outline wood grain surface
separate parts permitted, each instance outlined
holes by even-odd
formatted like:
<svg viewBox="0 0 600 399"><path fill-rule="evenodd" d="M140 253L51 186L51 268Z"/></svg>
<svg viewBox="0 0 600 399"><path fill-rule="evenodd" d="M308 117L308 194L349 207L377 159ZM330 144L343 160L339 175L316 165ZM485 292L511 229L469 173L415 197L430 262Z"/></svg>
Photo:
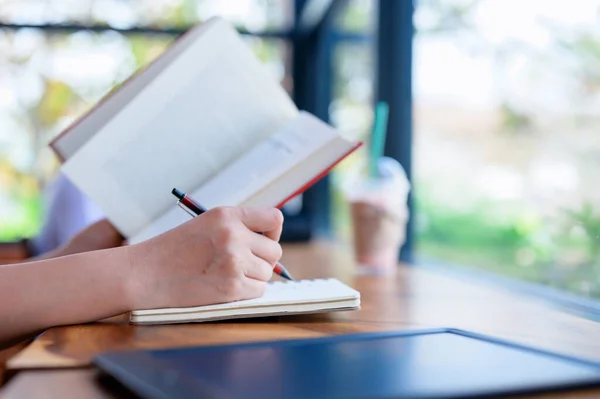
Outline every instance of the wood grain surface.
<svg viewBox="0 0 600 399"><path fill-rule="evenodd" d="M350 250L325 243L286 245L282 261L296 278L335 277L361 292L361 309L357 311L206 323L152 326L135 326L127 324L127 314L92 324L52 328L7 361L6 368L10 375L15 375L3 391L6 398L28 397L31 389L49 392L70 386L79 391L78 397L111 397L115 393L101 391L101 387L92 378L93 370L88 369L93 355L110 350L140 348L164 348L314 337L339 334L444 327L460 328L591 360L600 361L600 324L562 311L539 299L518 294L473 280L422 268L402 265L392 274L375 275L364 273L355 267ZM583 398L600 396L600 391L584 391L560 396Z"/></svg>

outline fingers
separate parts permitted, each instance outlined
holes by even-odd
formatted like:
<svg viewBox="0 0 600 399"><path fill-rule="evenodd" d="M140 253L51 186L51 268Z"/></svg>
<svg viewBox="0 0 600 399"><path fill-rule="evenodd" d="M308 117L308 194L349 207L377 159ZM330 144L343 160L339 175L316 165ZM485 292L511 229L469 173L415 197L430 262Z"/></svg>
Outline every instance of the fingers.
<svg viewBox="0 0 600 399"><path fill-rule="evenodd" d="M262 231L264 235L265 236L276 242L278 242L280 239L282 233L283 223L283 215L280 210L274 208L277 213L276 220L278 220L278 223L277 223L275 228L270 230L264 230Z"/></svg>
<svg viewBox="0 0 600 399"><path fill-rule="evenodd" d="M281 235L283 223L283 214L278 208L256 208L242 207L237 209L241 222L250 230L256 232L262 232L267 237L275 241L279 241Z"/></svg>
<svg viewBox="0 0 600 399"><path fill-rule="evenodd" d="M251 299L261 297L264 293L266 289L267 285L266 281L260 281L255 279L247 278L242 282L241 296L241 300L247 299Z"/></svg>
<svg viewBox="0 0 600 399"><path fill-rule="evenodd" d="M246 267L246 269L244 272L245 276L249 279L266 282L270 280L273 274L273 265L270 264L263 259L253 255L250 255L250 261Z"/></svg>
<svg viewBox="0 0 600 399"><path fill-rule="evenodd" d="M221 225L221 227L237 229L237 226L227 225L234 221L243 225L247 230L264 235L274 241L279 241L282 232L283 224L283 214L279 209L272 207L218 207L209 211L202 217L194 219L188 223L194 223L203 224L202 219L211 218L213 226Z"/></svg>
<svg viewBox="0 0 600 399"><path fill-rule="evenodd" d="M279 261L282 256L282 247L278 242L264 236L250 232L247 233L248 237L247 241L251 251L257 257L265 261L273 267L277 261Z"/></svg>
<svg viewBox="0 0 600 399"><path fill-rule="evenodd" d="M252 260L248 266L248 270L245 270L245 275L249 278L265 281L271 279L273 272L273 268L282 255L282 249L279 243L263 236L248 231L248 242L252 255L251 254Z"/></svg>

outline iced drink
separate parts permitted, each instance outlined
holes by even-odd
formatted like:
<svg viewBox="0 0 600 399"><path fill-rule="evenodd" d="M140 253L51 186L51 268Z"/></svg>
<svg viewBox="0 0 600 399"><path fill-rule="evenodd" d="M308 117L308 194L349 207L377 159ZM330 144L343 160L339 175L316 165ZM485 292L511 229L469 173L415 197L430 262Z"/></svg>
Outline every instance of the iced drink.
<svg viewBox="0 0 600 399"><path fill-rule="evenodd" d="M345 191L350 206L352 226L354 255L359 268L364 271L387 271L394 270L398 263L399 250L405 241L405 231L409 215L407 201L410 186L403 169L397 161L383 157L380 162L380 172L379 176L358 177L348 184Z"/></svg>
<svg viewBox="0 0 600 399"><path fill-rule="evenodd" d="M392 209L386 204L365 200L350 202L353 227L353 243L356 262L359 266L382 270L388 270L393 268L397 265L399 251L405 239L405 232L406 218L401 209Z"/></svg>

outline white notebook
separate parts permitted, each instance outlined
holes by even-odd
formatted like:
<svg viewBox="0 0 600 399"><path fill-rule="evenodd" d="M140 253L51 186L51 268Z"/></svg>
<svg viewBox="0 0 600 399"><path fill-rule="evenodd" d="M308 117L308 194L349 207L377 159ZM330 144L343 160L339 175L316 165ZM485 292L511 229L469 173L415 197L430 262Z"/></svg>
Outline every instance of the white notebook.
<svg viewBox="0 0 600 399"><path fill-rule="evenodd" d="M185 308L170 308L132 311L130 317L130 323L135 324L158 324L204 322L217 320L285 315L292 314L319 313L348 310L355 310L360 308L360 294L361 293L333 278L289 281L275 281L269 282L265 293L262 297L246 300L220 304Z"/></svg>

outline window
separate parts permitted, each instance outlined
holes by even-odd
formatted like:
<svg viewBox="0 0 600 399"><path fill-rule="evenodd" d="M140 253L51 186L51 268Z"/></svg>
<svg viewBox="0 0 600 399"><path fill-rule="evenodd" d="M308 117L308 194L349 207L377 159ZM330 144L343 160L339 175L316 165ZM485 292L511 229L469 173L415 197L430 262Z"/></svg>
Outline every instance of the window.
<svg viewBox="0 0 600 399"><path fill-rule="evenodd" d="M333 91L330 109L330 122L345 135L364 142L365 146L340 163L331 173L332 217L332 224L335 238L347 246L351 241L351 223L348 205L345 199L342 187L346 177L361 168L365 161L368 153L368 139L371 132L373 119L373 100L375 51L372 40L374 25L375 8L373 0L351 0L336 16L334 21L335 37L335 45L333 53Z"/></svg>
<svg viewBox="0 0 600 399"><path fill-rule="evenodd" d="M129 37L110 31L99 33L86 32L62 33L47 33L39 29L5 29L0 31L0 63L4 65L0 70L0 97L2 101L0 112L0 123L3 127L0 134L0 174L3 180L1 196L3 219L0 223L0 239L9 240L35 233L42 219L41 214L40 191L47 180L55 174L58 164L47 145L48 141L94 103L113 85L123 80L138 67L148 62L161 52L170 41L170 37L159 37L147 38L137 35Z"/></svg>
<svg viewBox="0 0 600 399"><path fill-rule="evenodd" d="M138 28L147 28L162 29L185 28L216 15L223 17L243 30L258 32L289 28L293 20L293 5L290 1L262 0L134 0L129 1L115 0L0 0L0 19L3 23L20 25L29 24L49 24L106 25L119 29Z"/></svg>
<svg viewBox="0 0 600 399"><path fill-rule="evenodd" d="M600 93L600 1L563 2L502 0L420 0L416 9L414 49L414 172L417 250L420 255L558 288L586 296L600 297L600 186L597 181L600 168L600 113L598 104Z"/></svg>
<svg viewBox="0 0 600 399"><path fill-rule="evenodd" d="M177 35L191 25L214 15L220 15L234 23L243 32L252 32L257 34L244 36L257 56L269 66L275 75L290 92L293 86L290 75L290 47L285 34L293 19L293 4L286 1L234 0L162 1L149 0L123 1L15 1L0 0L0 67L0 183L0 242L34 235L40 227L43 214L41 198L45 185L55 174L59 165L46 143L93 105L109 90L162 53ZM98 27L92 30L81 28L86 26Z"/></svg>

